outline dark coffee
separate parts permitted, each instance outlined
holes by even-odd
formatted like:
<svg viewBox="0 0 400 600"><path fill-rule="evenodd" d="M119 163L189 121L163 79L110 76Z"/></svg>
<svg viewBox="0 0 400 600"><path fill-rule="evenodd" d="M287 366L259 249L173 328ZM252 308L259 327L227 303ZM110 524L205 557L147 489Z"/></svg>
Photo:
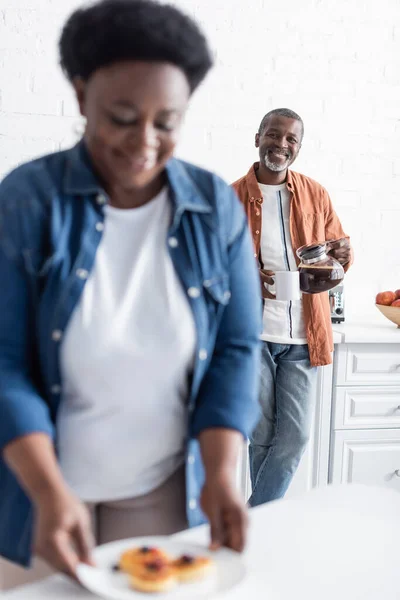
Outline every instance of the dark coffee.
<svg viewBox="0 0 400 600"><path fill-rule="evenodd" d="M344 273L342 267L338 268L326 266L306 265L302 264L299 269L300 277L300 287L303 293L313 294L325 292L337 286L344 279Z"/></svg>

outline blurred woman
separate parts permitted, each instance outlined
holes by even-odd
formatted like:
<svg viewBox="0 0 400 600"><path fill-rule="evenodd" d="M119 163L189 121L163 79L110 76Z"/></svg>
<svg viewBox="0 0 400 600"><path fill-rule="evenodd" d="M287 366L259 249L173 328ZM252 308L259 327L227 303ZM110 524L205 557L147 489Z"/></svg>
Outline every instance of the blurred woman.
<svg viewBox="0 0 400 600"><path fill-rule="evenodd" d="M0 187L0 444L0 555L27 566L33 550L55 568L73 575L78 561L89 561L92 544L138 535L169 534L209 519L213 546L224 544L241 551L245 542L246 516L244 504L234 485L238 449L256 421L260 317L259 283L244 213L231 189L214 174L172 158L190 97L212 65L210 50L196 24L174 7L147 0L107 0L76 11L65 24L59 44L62 69L73 86L86 127L83 139L74 147L24 164L5 178Z"/></svg>

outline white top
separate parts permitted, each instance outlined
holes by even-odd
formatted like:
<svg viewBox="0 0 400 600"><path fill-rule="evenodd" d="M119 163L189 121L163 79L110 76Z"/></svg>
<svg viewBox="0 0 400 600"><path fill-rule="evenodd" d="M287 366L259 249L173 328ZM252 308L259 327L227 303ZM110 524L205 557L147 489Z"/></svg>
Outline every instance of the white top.
<svg viewBox="0 0 400 600"><path fill-rule="evenodd" d="M263 197L262 212L261 257L264 269L274 271L297 271L297 266L292 246L289 226L290 216L290 194L285 184L277 185L271 185L259 184ZM302 300L288 302L271 299L266 299L264 306L262 340L282 344L307 344L303 312ZM274 286L267 288L275 294Z"/></svg>
<svg viewBox="0 0 400 600"><path fill-rule="evenodd" d="M81 499L94 502L129 498L148 493L163 483L183 461L184 438L187 433L187 411L188 379L193 365L196 337L195 325L190 307L174 268L167 246L167 235L171 217L171 204L165 188L153 201L139 208L122 210L106 205L104 233L96 254L94 267L67 328L61 350L63 396L58 422L58 445L61 468L68 483Z"/></svg>

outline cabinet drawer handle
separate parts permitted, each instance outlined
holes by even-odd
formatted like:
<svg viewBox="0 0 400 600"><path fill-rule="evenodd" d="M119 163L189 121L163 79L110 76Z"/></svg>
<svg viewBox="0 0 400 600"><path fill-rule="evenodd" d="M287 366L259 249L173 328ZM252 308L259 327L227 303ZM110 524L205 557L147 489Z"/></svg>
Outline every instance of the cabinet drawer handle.
<svg viewBox="0 0 400 600"><path fill-rule="evenodd" d="M398 477L400 478L400 469L397 469L394 474Z"/></svg>

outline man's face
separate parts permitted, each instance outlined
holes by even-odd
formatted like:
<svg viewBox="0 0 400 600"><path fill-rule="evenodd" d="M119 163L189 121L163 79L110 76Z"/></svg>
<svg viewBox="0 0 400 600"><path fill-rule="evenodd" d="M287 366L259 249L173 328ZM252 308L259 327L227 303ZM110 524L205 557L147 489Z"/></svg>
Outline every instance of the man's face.
<svg viewBox="0 0 400 600"><path fill-rule="evenodd" d="M269 170L275 173L285 171L296 159L300 149L303 131L301 122L295 119L274 115L272 115L267 121L262 132L256 134L255 145L259 150L260 162Z"/></svg>

